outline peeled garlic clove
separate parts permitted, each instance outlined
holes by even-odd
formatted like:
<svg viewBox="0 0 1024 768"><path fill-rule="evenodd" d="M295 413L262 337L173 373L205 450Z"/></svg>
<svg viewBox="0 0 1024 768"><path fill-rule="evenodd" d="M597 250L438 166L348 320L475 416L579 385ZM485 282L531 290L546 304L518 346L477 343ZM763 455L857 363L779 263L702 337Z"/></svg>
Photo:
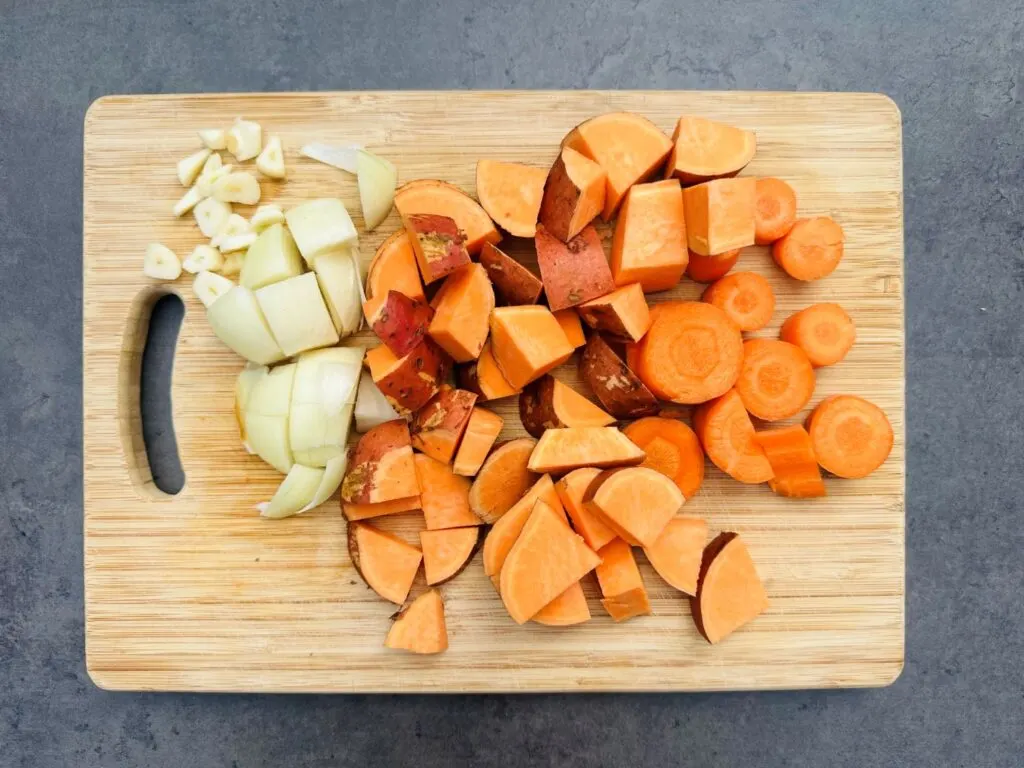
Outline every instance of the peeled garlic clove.
<svg viewBox="0 0 1024 768"><path fill-rule="evenodd" d="M250 226L248 221L242 216L233 212L229 217L223 228L211 239L210 245L216 248L227 238L242 234L250 231Z"/></svg>
<svg viewBox="0 0 1024 768"><path fill-rule="evenodd" d="M222 129L201 129L197 132L204 145L211 150L222 150L227 148L227 138L226 131Z"/></svg>
<svg viewBox="0 0 1024 768"><path fill-rule="evenodd" d="M218 168L212 170L208 173L202 173L196 181L196 187L203 197L208 197L212 195L213 185L216 181L232 172L233 168L233 164L223 164Z"/></svg>
<svg viewBox="0 0 1024 768"><path fill-rule="evenodd" d="M259 207L252 216L250 222L250 228L258 233L276 224L285 222L285 217L280 207L275 204L267 204Z"/></svg>
<svg viewBox="0 0 1024 768"><path fill-rule="evenodd" d="M218 298L228 292L234 286L233 282L218 274L208 271L200 271L194 279L192 288L194 293L208 309Z"/></svg>
<svg viewBox="0 0 1024 768"><path fill-rule="evenodd" d="M205 237L212 238L225 226L232 212L231 205L211 197L203 200L194 207L193 214L200 230Z"/></svg>
<svg viewBox="0 0 1024 768"><path fill-rule="evenodd" d="M265 176L276 179L284 179L286 175L283 148L279 137L274 136L268 142L256 160L256 169Z"/></svg>
<svg viewBox="0 0 1024 768"><path fill-rule="evenodd" d="M218 246L221 253L226 254L247 250L256 240L258 235L252 231L225 237Z"/></svg>
<svg viewBox="0 0 1024 768"><path fill-rule="evenodd" d="M258 156L262 148L262 129L260 125L254 122L238 119L227 132L226 143L227 150L233 154L238 161L245 161Z"/></svg>
<svg viewBox="0 0 1024 768"><path fill-rule="evenodd" d="M180 217L184 215L190 211L204 199L204 195L199 192L198 188L194 186L189 189L181 199L174 205L173 212L175 216Z"/></svg>
<svg viewBox="0 0 1024 768"><path fill-rule="evenodd" d="M164 245L157 243L148 245L144 259L143 271L146 276L159 280L172 281L180 276L182 269L181 263L176 254Z"/></svg>
<svg viewBox="0 0 1024 768"><path fill-rule="evenodd" d="M177 165L177 176L181 184L186 187L190 187L195 181L211 153L211 149L205 148L179 161Z"/></svg>
<svg viewBox="0 0 1024 768"><path fill-rule="evenodd" d="M204 244L199 244L193 251L182 263L184 270L192 274L196 274L203 271L211 271L219 269L223 265L224 258L221 252L212 246Z"/></svg>
<svg viewBox="0 0 1024 768"><path fill-rule="evenodd" d="M215 152L210 154L210 155L205 162L199 175L201 177L214 173L223 167L223 162L220 154Z"/></svg>
<svg viewBox="0 0 1024 768"><path fill-rule="evenodd" d="M257 203L262 195L257 178L248 172L234 172L220 178L214 182L212 193L214 198L223 202L235 202L250 205Z"/></svg>

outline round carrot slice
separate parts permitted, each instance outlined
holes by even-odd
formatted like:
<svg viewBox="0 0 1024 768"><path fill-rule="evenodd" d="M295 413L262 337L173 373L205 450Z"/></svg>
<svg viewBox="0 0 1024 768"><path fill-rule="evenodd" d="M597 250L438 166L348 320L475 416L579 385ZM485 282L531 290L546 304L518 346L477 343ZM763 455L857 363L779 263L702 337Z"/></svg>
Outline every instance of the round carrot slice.
<svg viewBox="0 0 1024 768"><path fill-rule="evenodd" d="M743 363L736 387L746 409L755 416L766 421L775 421L798 413L811 399L815 385L815 374L806 354L797 346L781 341L770 339L752 339L744 342Z"/></svg>
<svg viewBox="0 0 1024 768"><path fill-rule="evenodd" d="M723 277L707 288L702 295L702 300L721 309L740 327L741 331L755 331L761 329L770 322L775 305L775 297L770 284L763 276L750 272L738 272Z"/></svg>
<svg viewBox="0 0 1024 768"><path fill-rule="evenodd" d="M892 449L894 437L890 422L882 410L868 401L853 395L837 395L826 398L818 405L807 421L807 427L818 462L825 470L839 477L854 479L865 477L884 463Z"/></svg>
<svg viewBox="0 0 1024 768"><path fill-rule="evenodd" d="M789 184L777 178L768 177L757 179L755 187L755 243L759 245L769 245L784 236L789 232L796 220L797 202L795 192Z"/></svg>
<svg viewBox="0 0 1024 768"><path fill-rule="evenodd" d="M856 333L855 325L847 313L836 303L822 303L810 306L792 315L783 324L779 335L782 340L799 346L807 355L813 366L818 367L833 365L844 359L855 341Z"/></svg>
<svg viewBox="0 0 1024 768"><path fill-rule="evenodd" d="M703 256L690 250L686 273L694 282L710 283L720 278L729 272L736 265L741 251L737 249L726 253L712 256Z"/></svg>
<svg viewBox="0 0 1024 768"><path fill-rule="evenodd" d="M798 220L786 235L774 243L772 252L774 260L786 273L798 280L809 281L820 279L832 273L838 265L843 255L844 233L839 224L829 217Z"/></svg>
<svg viewBox="0 0 1024 768"><path fill-rule="evenodd" d="M763 450L756 440L754 428L739 396L735 390L731 390L721 397L698 407L694 414L694 426L709 459L721 470L740 482L753 484L767 482L774 474Z"/></svg>
<svg viewBox="0 0 1024 768"><path fill-rule="evenodd" d="M646 453L646 460L639 466L651 468L672 479L688 501L696 494L702 483L704 475L704 455L696 434L684 423L675 419L656 417L648 417L629 424L624 430L625 435Z"/></svg>

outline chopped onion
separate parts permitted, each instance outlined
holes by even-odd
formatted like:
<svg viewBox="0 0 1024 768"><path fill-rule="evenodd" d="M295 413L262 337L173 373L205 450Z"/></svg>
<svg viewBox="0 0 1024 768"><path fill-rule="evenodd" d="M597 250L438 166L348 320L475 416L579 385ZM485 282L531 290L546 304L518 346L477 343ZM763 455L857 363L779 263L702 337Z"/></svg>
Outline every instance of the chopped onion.
<svg viewBox="0 0 1024 768"><path fill-rule="evenodd" d="M314 266L321 292L327 304L334 326L341 337L347 336L359 330L362 322L362 287L358 267L358 246L354 244L342 249L323 254L316 259Z"/></svg>
<svg viewBox="0 0 1024 768"><path fill-rule="evenodd" d="M289 442L295 461L309 466L324 467L333 459L345 453L352 417L364 351L362 347L336 347L304 353L298 358L289 417Z"/></svg>
<svg viewBox="0 0 1024 768"><path fill-rule="evenodd" d="M249 362L248 361L236 379L235 394L235 414L241 439L249 453L253 452L247 441L245 421L245 411L248 406L252 394L258 381L268 374L269 368Z"/></svg>
<svg viewBox="0 0 1024 768"><path fill-rule="evenodd" d="M280 519L294 515L308 508L320 487L325 473L324 469L310 467L296 463L289 471L269 503L265 502L257 505L262 516L273 519Z"/></svg>
<svg viewBox="0 0 1024 768"><path fill-rule="evenodd" d="M309 504L299 512L303 512L319 506L331 498L341 485L347 466L347 451L335 457L328 462L320 485Z"/></svg>
<svg viewBox="0 0 1024 768"><path fill-rule="evenodd" d="M364 433L380 424L400 418L398 414L379 389L368 372L363 371L360 377L354 412L357 432Z"/></svg>
<svg viewBox="0 0 1024 768"><path fill-rule="evenodd" d="M246 407L244 416L247 440L255 454L282 473L287 474L295 463L289 441L289 416L297 365L293 363L275 367L256 382Z"/></svg>
<svg viewBox="0 0 1024 768"><path fill-rule="evenodd" d="M365 150L357 152L358 186L366 230L372 231L386 219L392 208L398 177L397 168L390 162Z"/></svg>
<svg viewBox="0 0 1024 768"><path fill-rule="evenodd" d="M309 158L353 174L357 174L357 154L363 147L359 144L352 144L334 145L319 143L311 143L302 147L300 153Z"/></svg>
<svg viewBox="0 0 1024 768"><path fill-rule="evenodd" d="M275 339L252 291L243 286L235 285L214 300L207 310L207 318L216 336L238 354L250 361L261 364L272 364L286 357Z"/></svg>

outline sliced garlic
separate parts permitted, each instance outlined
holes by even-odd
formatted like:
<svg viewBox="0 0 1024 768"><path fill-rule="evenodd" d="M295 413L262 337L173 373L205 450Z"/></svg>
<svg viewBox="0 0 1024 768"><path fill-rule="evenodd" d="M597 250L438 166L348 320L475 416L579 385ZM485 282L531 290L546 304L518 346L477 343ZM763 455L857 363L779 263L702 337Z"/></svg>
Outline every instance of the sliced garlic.
<svg viewBox="0 0 1024 768"><path fill-rule="evenodd" d="M260 233L264 230L275 224L286 222L283 212L277 204L267 204L259 207L250 219L250 226L253 231Z"/></svg>
<svg viewBox="0 0 1024 768"><path fill-rule="evenodd" d="M250 231L239 234L226 237L221 241L218 247L221 253L226 254L246 250L257 240L258 234Z"/></svg>
<svg viewBox="0 0 1024 768"><path fill-rule="evenodd" d="M208 157L203 166L199 177L207 176L217 171L223 167L223 161L221 155L215 152Z"/></svg>
<svg viewBox="0 0 1024 768"><path fill-rule="evenodd" d="M222 129L202 129L198 131L199 137L205 146L212 150L223 150L227 148L227 138L226 131Z"/></svg>
<svg viewBox="0 0 1024 768"><path fill-rule="evenodd" d="M258 156L262 148L262 129L259 124L239 118L227 132L226 143L227 150L233 154L238 161L245 161Z"/></svg>
<svg viewBox="0 0 1024 768"><path fill-rule="evenodd" d="M232 210L231 205L211 197L203 200L194 207L193 214L201 232L206 238L212 238L223 228L231 214Z"/></svg>
<svg viewBox="0 0 1024 768"><path fill-rule="evenodd" d="M223 164L218 168L208 173L200 174L195 186L203 197L207 197L212 196L213 186L216 181L232 172L233 168L233 164Z"/></svg>
<svg viewBox="0 0 1024 768"><path fill-rule="evenodd" d="M196 276L192 285L194 293L206 307L210 307L220 296L228 292L235 285L232 281L213 272L207 271L200 271Z"/></svg>
<svg viewBox="0 0 1024 768"><path fill-rule="evenodd" d="M265 176L276 179L284 179L286 175L283 148L279 137L275 136L270 138L255 162L257 170Z"/></svg>
<svg viewBox="0 0 1024 768"><path fill-rule="evenodd" d="M144 259L143 271L146 276L159 280L172 281L180 276L182 269L181 263L176 254L164 245L157 243L148 245Z"/></svg>
<svg viewBox="0 0 1024 768"><path fill-rule="evenodd" d="M193 251L182 263L184 270L192 274L194 274L204 271L213 271L219 269L223 264L224 258L221 252L216 248L210 245L200 244Z"/></svg>
<svg viewBox="0 0 1024 768"><path fill-rule="evenodd" d="M211 240L210 245L216 248L218 248L224 239L245 233L250 231L250 226L248 221L242 216L233 212L228 218L225 224Z"/></svg>
<svg viewBox="0 0 1024 768"><path fill-rule="evenodd" d="M224 254L224 261L221 267L217 271L222 275L230 277L238 276L241 272L243 267L246 251L237 251Z"/></svg>
<svg viewBox="0 0 1024 768"><path fill-rule="evenodd" d="M247 172L235 172L219 178L213 185L213 197L223 202L234 202L251 205L259 201L261 194L259 183L255 176Z"/></svg>
<svg viewBox="0 0 1024 768"><path fill-rule="evenodd" d="M211 149L205 148L177 162L177 176L181 184L186 187L190 187L195 181L211 153Z"/></svg>
<svg viewBox="0 0 1024 768"><path fill-rule="evenodd" d="M173 207L174 216L181 217L190 211L203 200L205 196L200 192L197 186L192 186Z"/></svg>

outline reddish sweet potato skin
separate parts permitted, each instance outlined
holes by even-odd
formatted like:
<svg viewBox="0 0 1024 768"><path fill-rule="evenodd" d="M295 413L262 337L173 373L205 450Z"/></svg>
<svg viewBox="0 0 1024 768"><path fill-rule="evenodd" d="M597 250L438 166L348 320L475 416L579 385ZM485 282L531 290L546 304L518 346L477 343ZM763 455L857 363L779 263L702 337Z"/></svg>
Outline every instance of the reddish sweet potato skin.
<svg viewBox="0 0 1024 768"><path fill-rule="evenodd" d="M570 240L570 224L579 201L581 191L572 180L569 175L560 152L553 165L546 181L539 216L539 221L551 235L563 241Z"/></svg>
<svg viewBox="0 0 1024 768"><path fill-rule="evenodd" d="M536 304L543 289L543 282L524 266L488 241L483 247L479 257L481 265L484 266L498 296L505 305L523 305Z"/></svg>
<svg viewBox="0 0 1024 768"><path fill-rule="evenodd" d="M451 217L435 214L411 214L405 218L405 226L416 242L416 248L423 258L418 259L425 284L433 282L470 263L470 257L465 245L466 237Z"/></svg>
<svg viewBox="0 0 1024 768"><path fill-rule="evenodd" d="M579 369L581 378L588 383L606 411L618 419L632 419L659 414L660 407L657 399L599 334L594 333L589 336L587 345L581 357Z"/></svg>
<svg viewBox="0 0 1024 768"><path fill-rule="evenodd" d="M411 441L413 447L444 463L450 463L477 399L477 394L465 390L455 389L445 386L422 408L417 412L410 429ZM429 434L439 430L452 434L451 455L436 455L429 443Z"/></svg>
<svg viewBox="0 0 1024 768"><path fill-rule="evenodd" d="M381 340L396 356L401 357L407 354L420 343L425 336L434 311L430 306L418 300L410 298L395 290L389 290L385 301L380 304L373 316L369 320L372 329Z"/></svg>
<svg viewBox="0 0 1024 768"><path fill-rule="evenodd" d="M528 433L534 437L539 438L546 429L566 426L560 420L553 406L553 397L555 381L551 374L546 374L525 387L519 398L519 410L521 422Z"/></svg>
<svg viewBox="0 0 1024 768"><path fill-rule="evenodd" d="M364 433L351 451L347 471L342 485L341 494L342 500L351 503L370 503L372 487L368 481L373 478L375 468L382 458L392 451L411 446L411 436L407 422L403 419L396 419L379 425Z"/></svg>
<svg viewBox="0 0 1024 768"><path fill-rule="evenodd" d="M380 390L399 413L404 414L415 412L424 405L439 391L441 383L445 380L449 364L449 357L430 338L423 338L417 346L401 359L401 364L392 371L375 382Z"/></svg>
<svg viewBox="0 0 1024 768"><path fill-rule="evenodd" d="M536 231L535 240L539 267L549 307L553 312L580 304L611 292L616 288L598 233L592 225L588 225L578 235L567 242L562 241L549 232L541 224Z"/></svg>

